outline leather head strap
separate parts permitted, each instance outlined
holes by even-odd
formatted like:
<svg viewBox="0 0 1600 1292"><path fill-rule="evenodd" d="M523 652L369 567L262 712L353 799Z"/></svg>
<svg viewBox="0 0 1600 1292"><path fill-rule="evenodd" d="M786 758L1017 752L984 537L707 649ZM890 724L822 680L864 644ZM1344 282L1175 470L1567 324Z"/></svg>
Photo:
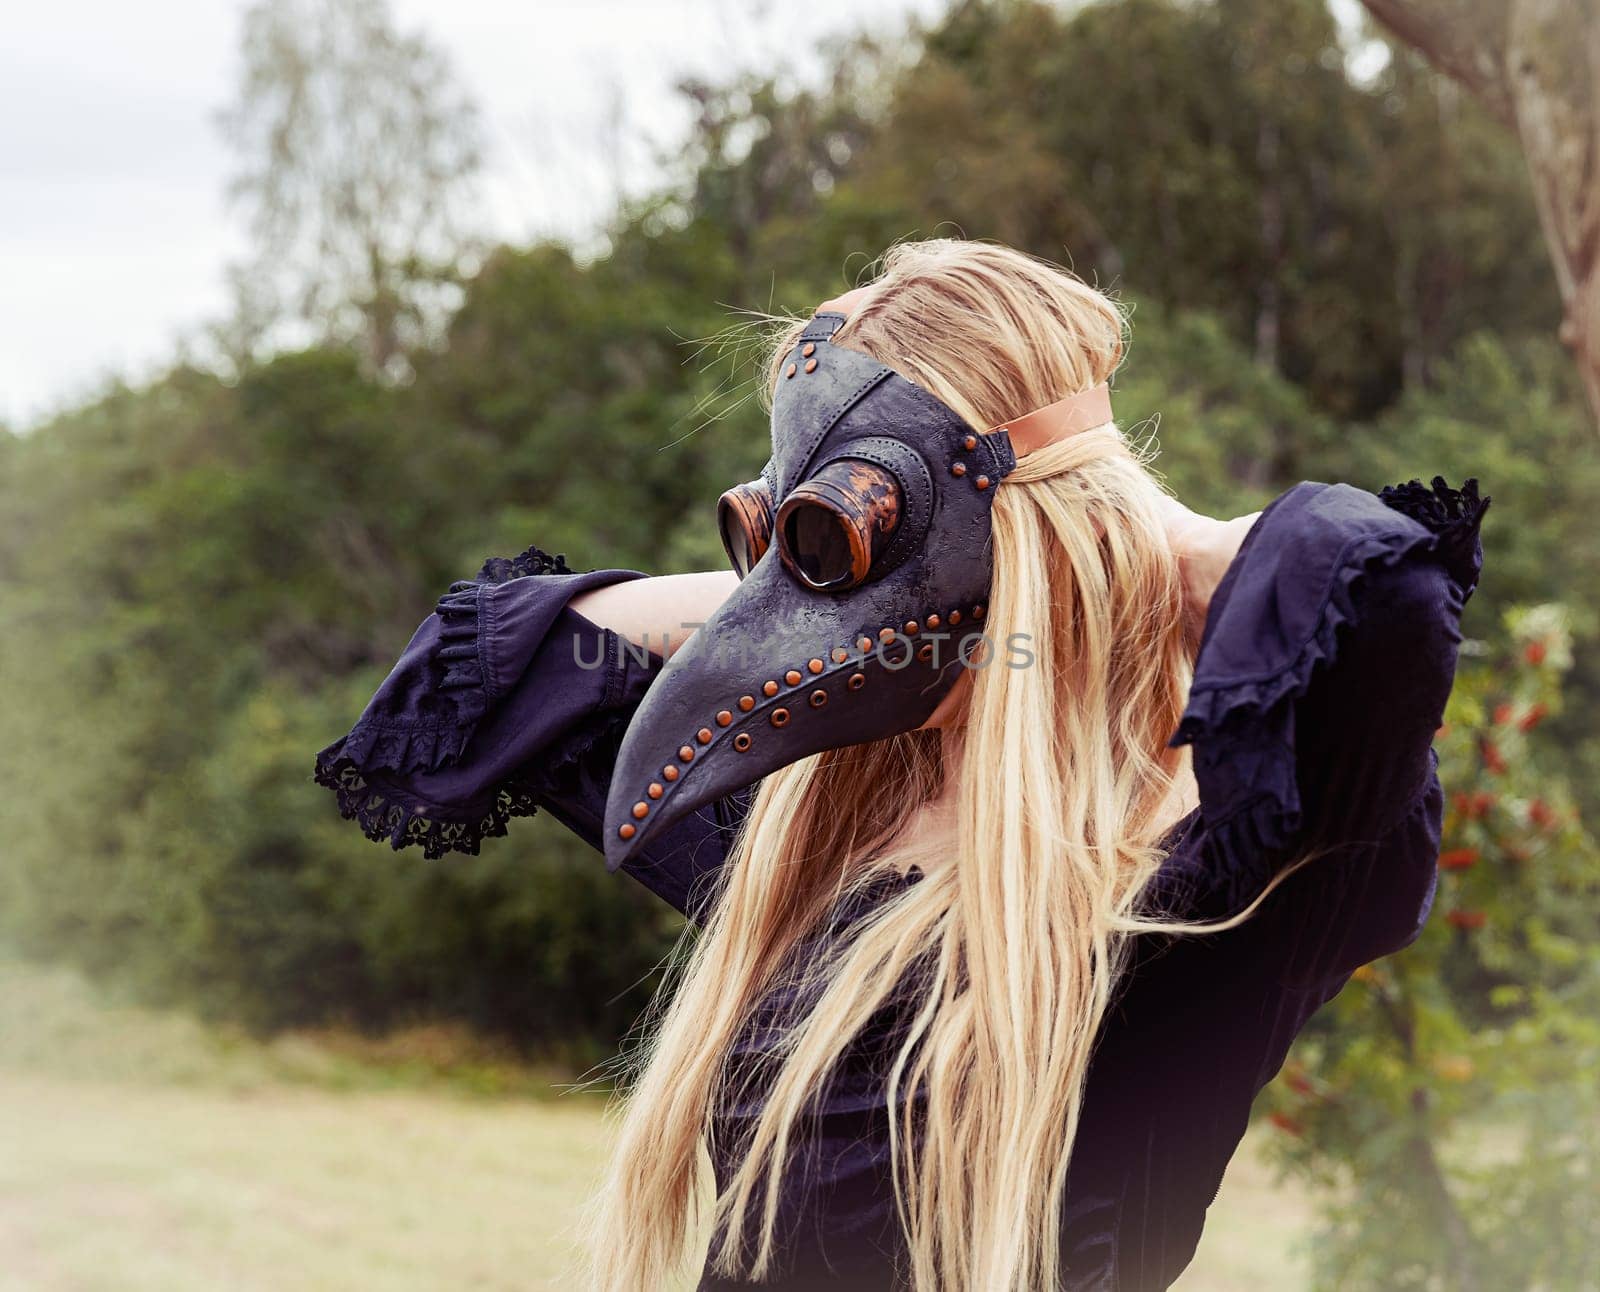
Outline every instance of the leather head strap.
<svg viewBox="0 0 1600 1292"><path fill-rule="evenodd" d="M1016 457L1020 459L1042 447L1083 431L1114 421L1109 388L1103 383L1088 390L1080 392L994 427L985 433L1007 432Z"/></svg>
<svg viewBox="0 0 1600 1292"><path fill-rule="evenodd" d="M985 434L1007 432L1016 458L1020 459L1040 448L1075 434L1114 421L1109 386L1103 383L1088 390L1080 392L990 428ZM871 294L871 284L851 290L820 305L815 313L843 320ZM832 331L840 325L834 322Z"/></svg>

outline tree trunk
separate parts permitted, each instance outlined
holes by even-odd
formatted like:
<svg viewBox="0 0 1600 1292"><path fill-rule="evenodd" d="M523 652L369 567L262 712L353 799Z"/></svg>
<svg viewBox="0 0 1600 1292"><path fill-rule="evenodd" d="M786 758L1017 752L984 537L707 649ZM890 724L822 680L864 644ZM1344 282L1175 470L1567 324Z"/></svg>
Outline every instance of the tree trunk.
<svg viewBox="0 0 1600 1292"><path fill-rule="evenodd" d="M1434 1213L1447 1247L1446 1259L1452 1292L1480 1292L1482 1285L1477 1273L1479 1264L1476 1242L1451 1192L1431 1139L1425 1130L1428 1090L1420 1086L1412 1093L1412 1108L1417 1127L1409 1142L1416 1180Z"/></svg>
<svg viewBox="0 0 1600 1292"><path fill-rule="evenodd" d="M1535 199L1563 306L1562 341L1573 354L1595 422L1600 427L1600 17L1594 0L1362 0L1370 13L1383 25L1479 98L1497 118L1517 133L1530 175Z"/></svg>
<svg viewBox="0 0 1600 1292"><path fill-rule="evenodd" d="M1481 1284L1476 1274L1478 1254L1476 1240L1449 1187L1447 1179L1435 1151L1428 1124L1429 1092L1426 1084L1414 1086L1410 1096L1411 1129L1406 1140L1412 1167L1412 1176L1425 1198L1448 1248L1445 1260L1452 1281L1448 1286L1455 1292L1480 1292ZM1414 1072L1421 1069L1414 1013L1408 1001L1400 1001L1383 990L1375 997L1403 1052L1406 1065Z"/></svg>

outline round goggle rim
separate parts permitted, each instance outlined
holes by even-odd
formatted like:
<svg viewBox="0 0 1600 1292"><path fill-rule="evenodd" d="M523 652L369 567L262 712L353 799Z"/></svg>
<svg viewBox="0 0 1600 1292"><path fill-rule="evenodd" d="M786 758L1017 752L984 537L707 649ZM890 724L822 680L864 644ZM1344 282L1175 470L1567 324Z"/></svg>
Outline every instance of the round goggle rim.
<svg viewBox="0 0 1600 1292"><path fill-rule="evenodd" d="M830 592L845 590L863 582L871 566L871 553L862 546L859 532L838 509L813 496L791 495L779 510L774 527L780 558L791 574L812 590ZM825 512L843 534L849 555L849 564L843 574L832 580L820 581L810 576L793 550L789 537L789 525L802 508Z"/></svg>
<svg viewBox="0 0 1600 1292"><path fill-rule="evenodd" d="M742 581L771 547L773 532L773 504L770 486L763 476L754 480L729 488L718 499L718 520L719 534L730 565ZM731 539L730 522L736 527L737 536L751 555L748 568L742 568Z"/></svg>
<svg viewBox="0 0 1600 1292"><path fill-rule="evenodd" d="M847 457L826 464L818 473L791 492L778 511L773 524L774 538L785 567L803 584L815 591L838 592L858 587L868 581L888 540L903 521L904 487L896 474L877 462ZM803 507L815 507L829 514L842 532L850 558L848 571L834 580L820 581L811 577L790 545L789 526L796 512ZM862 469L891 486L888 528L880 528L884 501L862 492L853 476ZM886 541L874 544L875 535ZM862 504L858 515L854 504Z"/></svg>

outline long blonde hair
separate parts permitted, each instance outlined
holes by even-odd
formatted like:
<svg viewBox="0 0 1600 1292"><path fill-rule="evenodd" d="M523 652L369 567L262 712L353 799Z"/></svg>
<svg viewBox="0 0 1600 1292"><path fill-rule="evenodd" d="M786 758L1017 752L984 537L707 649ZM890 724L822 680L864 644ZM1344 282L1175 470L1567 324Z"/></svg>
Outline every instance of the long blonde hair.
<svg viewBox="0 0 1600 1292"><path fill-rule="evenodd" d="M993 497L993 578L985 632L997 644L1027 633L1034 666L975 668L957 740L926 731L806 758L764 778L722 876L720 893L645 1044L612 1159L593 1212L594 1284L606 1292L655 1292L683 1275L702 1223L712 1227L711 1269L757 1279L777 1270L779 1179L804 1147L807 1115L842 1052L881 1008L909 1000L887 1080L894 1184L912 1288L1025 1292L1058 1284L1060 1211L1091 1051L1141 917L1140 897L1159 865L1182 751L1168 748L1191 681L1179 568L1163 533L1157 480L1114 425L1075 435L1024 458ZM1124 323L1116 303L1059 267L992 243L936 239L894 245L868 295L836 336L923 386L977 427L988 427L1108 379L1123 356ZM712 1200L702 1174L717 1111L752 1092L734 1088L728 1053L764 996L779 986L797 988L807 1008L787 1022L762 1078L761 1111L735 1150L733 1174ZM938 844L946 859L915 884L896 885L842 936L825 937L837 904L911 860L898 837L953 776L956 829ZM775 337L771 380L798 333L798 323Z"/></svg>

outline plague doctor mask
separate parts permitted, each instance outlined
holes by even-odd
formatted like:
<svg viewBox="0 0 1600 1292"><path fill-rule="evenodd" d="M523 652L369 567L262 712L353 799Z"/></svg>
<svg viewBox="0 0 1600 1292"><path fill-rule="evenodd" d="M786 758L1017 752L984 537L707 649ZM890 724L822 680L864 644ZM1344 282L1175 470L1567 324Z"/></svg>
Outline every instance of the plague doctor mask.
<svg viewBox="0 0 1600 1292"><path fill-rule="evenodd" d="M605 813L604 840L608 870L632 859L664 826L807 755L909 732L925 725L968 665L982 662L982 631L991 576L991 507L996 487L1028 451L1112 420L1109 392L1103 384L985 431L974 427L928 391L857 350L832 344L854 293L822 306L801 333L776 385L771 416L772 455L758 480L728 490L717 507L723 542L741 583L667 663L637 708L620 748Z"/></svg>

